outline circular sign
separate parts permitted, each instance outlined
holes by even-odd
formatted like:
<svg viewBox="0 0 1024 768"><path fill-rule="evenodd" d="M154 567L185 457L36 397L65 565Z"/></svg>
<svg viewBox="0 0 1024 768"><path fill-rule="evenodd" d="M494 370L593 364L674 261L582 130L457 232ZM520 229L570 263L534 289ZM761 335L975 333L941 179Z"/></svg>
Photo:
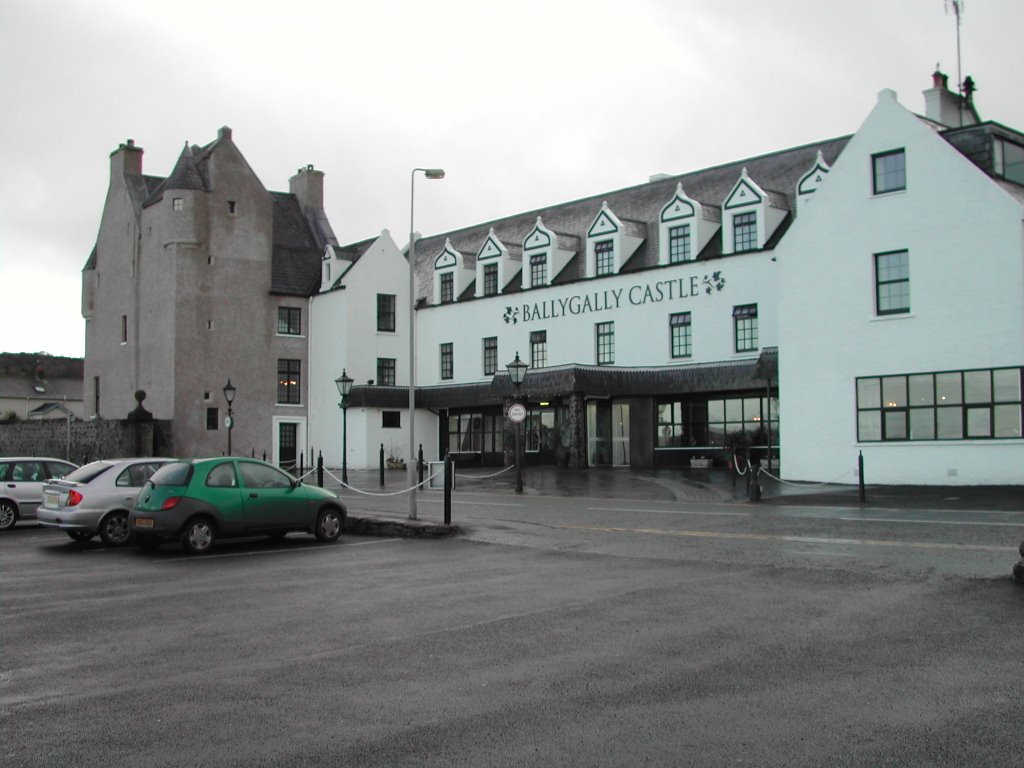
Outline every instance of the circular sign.
<svg viewBox="0 0 1024 768"><path fill-rule="evenodd" d="M508 410L508 419L514 423L521 423L526 419L527 411L524 405L516 403L510 406Z"/></svg>
<svg viewBox="0 0 1024 768"><path fill-rule="evenodd" d="M230 416L226 416L224 421L225 427L225 428L230 429L233 427L233 418Z"/></svg>

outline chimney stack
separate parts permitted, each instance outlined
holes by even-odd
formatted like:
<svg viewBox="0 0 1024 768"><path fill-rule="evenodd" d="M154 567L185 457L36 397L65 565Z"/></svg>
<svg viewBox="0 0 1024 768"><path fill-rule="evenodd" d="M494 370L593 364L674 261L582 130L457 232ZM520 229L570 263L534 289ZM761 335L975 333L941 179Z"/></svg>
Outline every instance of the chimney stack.
<svg viewBox="0 0 1024 768"><path fill-rule="evenodd" d="M948 90L948 76L940 71L938 64L933 75L933 87L922 92L925 98L925 115L928 119L948 127L960 127L971 122L968 118L960 96Z"/></svg>
<svg viewBox="0 0 1024 768"><path fill-rule="evenodd" d="M142 160L143 152L142 148L136 146L133 139L129 138L110 154L111 162L111 178L133 175L140 175L142 171Z"/></svg>
<svg viewBox="0 0 1024 768"><path fill-rule="evenodd" d="M323 184L324 172L315 170L314 165L310 164L302 168L298 169L297 173L289 180L289 191L296 196L303 211L321 211L323 207Z"/></svg>

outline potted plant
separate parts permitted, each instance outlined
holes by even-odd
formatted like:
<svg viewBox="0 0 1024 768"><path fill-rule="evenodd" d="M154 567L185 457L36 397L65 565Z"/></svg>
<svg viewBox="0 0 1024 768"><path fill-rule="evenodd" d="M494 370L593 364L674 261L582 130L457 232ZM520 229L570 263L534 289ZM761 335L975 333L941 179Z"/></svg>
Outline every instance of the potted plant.
<svg viewBox="0 0 1024 768"><path fill-rule="evenodd" d="M395 470L402 470L407 469L401 451L392 444L389 446L388 455L386 459L386 465L388 469Z"/></svg>

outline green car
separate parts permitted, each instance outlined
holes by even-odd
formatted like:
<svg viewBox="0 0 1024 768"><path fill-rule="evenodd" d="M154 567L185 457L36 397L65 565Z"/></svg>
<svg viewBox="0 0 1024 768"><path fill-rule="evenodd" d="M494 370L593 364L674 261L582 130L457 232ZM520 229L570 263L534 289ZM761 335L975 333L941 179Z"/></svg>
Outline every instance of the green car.
<svg viewBox="0 0 1024 768"><path fill-rule="evenodd" d="M304 484L272 465L255 459L221 457L171 462L157 470L145 484L129 517L129 527L136 543L145 548L154 548L164 541L181 541L186 550L198 554L208 552L217 538L261 535L282 538L290 531L303 531L314 534L321 542L335 542L343 529L347 513L345 506L333 492Z"/></svg>

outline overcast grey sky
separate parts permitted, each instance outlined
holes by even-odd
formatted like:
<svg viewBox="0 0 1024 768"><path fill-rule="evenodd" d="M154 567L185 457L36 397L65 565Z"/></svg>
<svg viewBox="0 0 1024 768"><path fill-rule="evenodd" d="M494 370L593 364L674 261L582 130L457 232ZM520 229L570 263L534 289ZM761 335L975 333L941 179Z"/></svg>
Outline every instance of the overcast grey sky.
<svg viewBox="0 0 1024 768"><path fill-rule="evenodd" d="M905 106L919 113L936 62L956 82L956 25L943 0L524 0L504 4L477 0L277 1L0 0L0 273L5 321L0 327L0 351L37 351L76 356L84 355L84 323L80 314L80 271L94 243L108 181L109 153L130 136L145 150L144 173L167 176L184 143L206 144L224 124L267 189L285 191L296 168L310 163L325 172L326 211L342 244L357 241L389 228L400 245L409 237L409 172L415 166L443 166L446 180L417 184L416 229L427 235L643 182L653 173L680 173L856 131L883 88L894 88ZM961 25L963 74L975 78L980 116L1024 131L1024 1L967 0Z"/></svg>

